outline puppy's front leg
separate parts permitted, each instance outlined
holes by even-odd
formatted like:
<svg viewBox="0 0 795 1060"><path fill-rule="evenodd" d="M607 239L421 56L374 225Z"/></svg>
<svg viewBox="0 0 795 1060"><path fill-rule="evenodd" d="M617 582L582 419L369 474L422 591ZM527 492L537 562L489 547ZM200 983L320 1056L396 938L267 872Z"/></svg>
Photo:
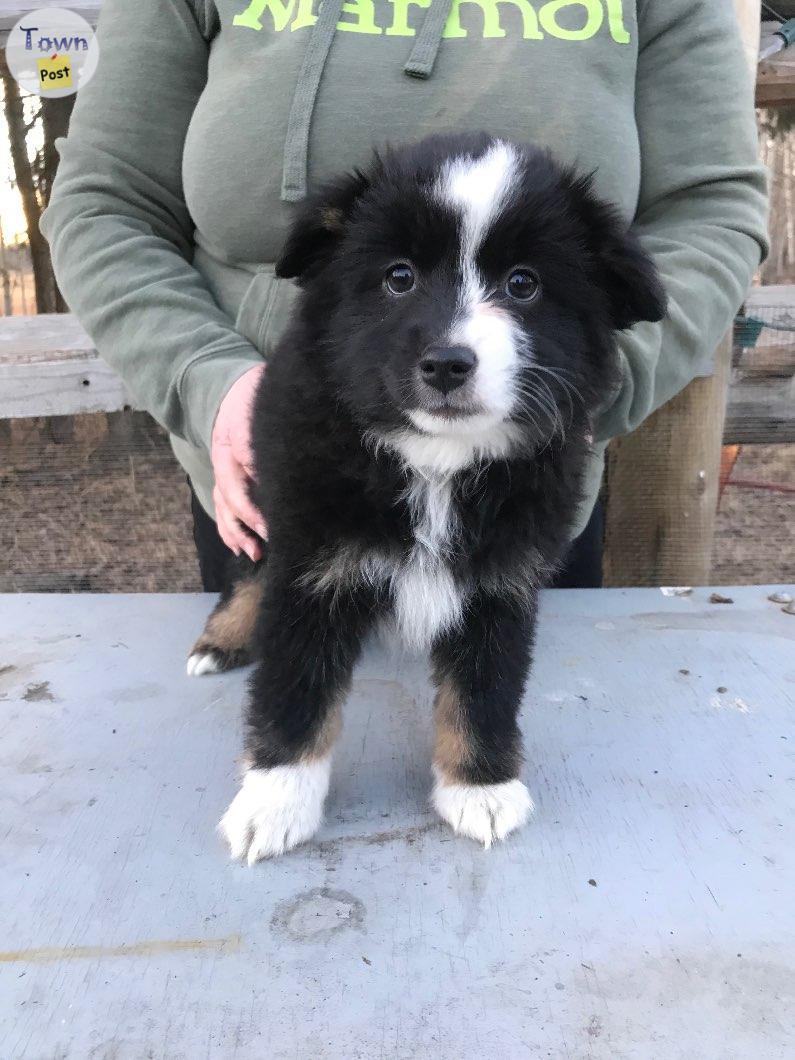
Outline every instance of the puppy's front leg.
<svg viewBox="0 0 795 1060"><path fill-rule="evenodd" d="M275 856L310 838L319 826L329 783L332 748L340 727L340 709L362 641L374 614L374 601L364 590L335 597L331 591L316 592L292 580L268 579L256 638L261 659L252 680L247 722L247 768L241 788L219 825L235 858L245 857L250 865L264 857Z"/></svg>
<svg viewBox="0 0 795 1060"><path fill-rule="evenodd" d="M536 601L528 601L527 606L481 592L470 602L460 627L439 639L433 650L437 695L435 705L436 735L433 802L438 813L457 832L482 842L486 848L526 822L534 804L524 784L518 779L522 761L521 738L517 718L529 666L535 622Z"/></svg>

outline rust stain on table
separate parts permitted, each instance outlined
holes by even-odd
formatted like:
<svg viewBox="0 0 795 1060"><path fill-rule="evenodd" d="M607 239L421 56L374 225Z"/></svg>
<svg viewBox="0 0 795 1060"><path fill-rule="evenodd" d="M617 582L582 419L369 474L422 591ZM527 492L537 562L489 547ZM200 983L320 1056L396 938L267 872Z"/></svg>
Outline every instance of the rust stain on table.
<svg viewBox="0 0 795 1060"><path fill-rule="evenodd" d="M109 957L131 957L150 956L191 951L234 951L240 948L241 935L230 935L225 937L215 939L157 940L147 940L136 943L107 946L97 945L35 948L5 951L0 951L0 963L12 963L17 962L38 963L80 959L99 959Z"/></svg>

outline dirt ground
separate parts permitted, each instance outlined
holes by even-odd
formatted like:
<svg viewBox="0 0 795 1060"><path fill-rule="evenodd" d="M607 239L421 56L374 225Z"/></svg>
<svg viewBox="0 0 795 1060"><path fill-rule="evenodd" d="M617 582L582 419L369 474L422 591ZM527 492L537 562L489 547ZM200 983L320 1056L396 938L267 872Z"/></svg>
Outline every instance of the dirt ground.
<svg viewBox="0 0 795 1060"><path fill-rule="evenodd" d="M192 541L188 485L172 454L165 435L149 417L135 412L12 421L0 424L2 515L0 519L0 591L74 591L181 592L201 589Z"/></svg>
<svg viewBox="0 0 795 1060"><path fill-rule="evenodd" d="M187 485L162 431L144 414L120 413L69 418L24 420L0 423L0 591L78 591L181 592L201 589L192 542ZM722 498L715 541L714 584L795 583L795 494L729 485ZM795 486L795 446L749 446L743 450L732 475L733 480Z"/></svg>
<svg viewBox="0 0 795 1060"><path fill-rule="evenodd" d="M760 487L770 485L795 487L795 445L774 446L744 446L721 500L717 522L713 559L713 583L717 585L790 583L795 583L795 492L778 492ZM758 483L758 488L740 485L741 482Z"/></svg>

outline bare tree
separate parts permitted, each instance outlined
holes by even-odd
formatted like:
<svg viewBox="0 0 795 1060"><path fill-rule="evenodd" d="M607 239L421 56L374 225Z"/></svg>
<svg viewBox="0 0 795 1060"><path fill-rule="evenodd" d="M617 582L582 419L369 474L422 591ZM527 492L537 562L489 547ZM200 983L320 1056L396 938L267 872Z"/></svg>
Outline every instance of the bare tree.
<svg viewBox="0 0 795 1060"><path fill-rule="evenodd" d="M0 217L0 284L2 284L3 296L3 314L9 317L12 313L11 279L6 258L6 247L2 223L2 219Z"/></svg>
<svg viewBox="0 0 795 1060"><path fill-rule="evenodd" d="M36 306L38 313L65 312L67 308L54 276L49 247L39 229L40 216L48 203L57 166L56 137L66 135L74 97L40 101L31 121L26 120L24 101L20 87L8 68L4 53L0 52L0 80L3 86L5 115L15 179L22 203L34 275ZM28 138L33 129L40 121L43 133L43 146L31 162L28 150Z"/></svg>

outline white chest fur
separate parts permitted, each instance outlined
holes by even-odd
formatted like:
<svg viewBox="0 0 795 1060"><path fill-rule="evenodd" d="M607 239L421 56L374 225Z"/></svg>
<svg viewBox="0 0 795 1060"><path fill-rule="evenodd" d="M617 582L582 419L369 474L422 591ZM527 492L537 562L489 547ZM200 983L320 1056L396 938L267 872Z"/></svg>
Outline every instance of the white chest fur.
<svg viewBox="0 0 795 1060"><path fill-rule="evenodd" d="M395 621L401 637L407 645L419 649L427 648L439 634L451 628L460 620L465 600L461 587L457 585L450 568L449 558L458 530L452 495L452 475L412 471L405 497L411 512L414 542L408 554L396 567L391 576Z"/></svg>
<svg viewBox="0 0 795 1060"><path fill-rule="evenodd" d="M438 635L454 627L461 619L468 593L453 577L449 561L460 529L453 498L453 480L457 472L492 459L504 457L519 443L519 429L511 423L495 423L484 417L472 416L463 426L455 425L447 435L399 431L378 440L400 455L409 478L404 495L411 512L414 542L408 554L392 567L388 576L391 584L396 625L403 641L416 649L427 649ZM422 422L421 427L439 426Z"/></svg>
<svg viewBox="0 0 795 1060"><path fill-rule="evenodd" d="M518 428L511 424L482 423L478 417L469 418L466 431L448 436L431 436L407 430L368 439L375 446L386 445L400 456L408 478L403 497L409 507L414 541L405 553L362 552L353 543L339 547L303 579L305 584L319 590L342 590L361 580L374 586L389 586L393 616L399 634L406 644L420 651L428 648L439 635L453 628L460 622L470 591L453 577L450 561L460 530L454 499L454 477L461 469L504 457L518 444Z"/></svg>

